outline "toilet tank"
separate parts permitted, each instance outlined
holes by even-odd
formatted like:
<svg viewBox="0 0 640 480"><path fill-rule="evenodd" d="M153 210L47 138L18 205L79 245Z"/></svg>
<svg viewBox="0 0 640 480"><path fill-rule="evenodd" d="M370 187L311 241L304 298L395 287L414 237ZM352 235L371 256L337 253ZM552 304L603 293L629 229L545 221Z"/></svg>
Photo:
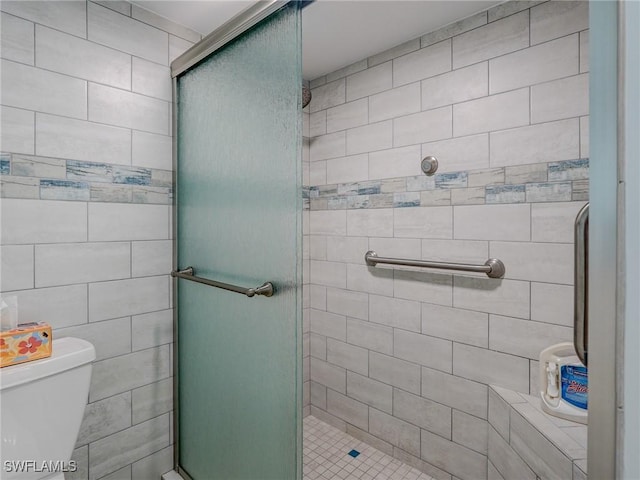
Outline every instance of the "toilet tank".
<svg viewBox="0 0 640 480"><path fill-rule="evenodd" d="M95 350L92 344L82 339L68 337L54 340L52 354L49 358L2 368L0 374L0 479L12 479L29 480L47 477L50 472L41 470L50 468L42 462L60 462L67 468L76 442L88 397L92 367L91 363L95 358ZM36 463L30 465L28 472L13 471L22 469L14 462L29 461Z"/></svg>

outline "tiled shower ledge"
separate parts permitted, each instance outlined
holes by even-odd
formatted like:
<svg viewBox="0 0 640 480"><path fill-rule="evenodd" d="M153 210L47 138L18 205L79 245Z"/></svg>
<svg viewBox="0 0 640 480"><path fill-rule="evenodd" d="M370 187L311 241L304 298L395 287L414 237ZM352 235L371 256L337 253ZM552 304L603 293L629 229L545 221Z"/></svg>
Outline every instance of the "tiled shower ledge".
<svg viewBox="0 0 640 480"><path fill-rule="evenodd" d="M539 398L491 385L489 401L489 478L517 479L556 478L571 480L587 480L587 426L552 416L542 410Z"/></svg>

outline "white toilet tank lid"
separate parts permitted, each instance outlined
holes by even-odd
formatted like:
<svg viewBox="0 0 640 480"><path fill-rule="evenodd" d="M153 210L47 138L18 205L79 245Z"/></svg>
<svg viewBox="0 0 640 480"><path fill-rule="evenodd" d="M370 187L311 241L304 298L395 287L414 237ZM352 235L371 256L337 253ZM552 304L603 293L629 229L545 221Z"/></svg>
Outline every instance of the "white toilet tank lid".
<svg viewBox="0 0 640 480"><path fill-rule="evenodd" d="M0 390L8 389L29 382L74 368L92 362L96 357L94 346L89 342L82 339L71 337L66 337L53 341L52 355L47 358L24 363L12 366L6 367L0 369Z"/></svg>

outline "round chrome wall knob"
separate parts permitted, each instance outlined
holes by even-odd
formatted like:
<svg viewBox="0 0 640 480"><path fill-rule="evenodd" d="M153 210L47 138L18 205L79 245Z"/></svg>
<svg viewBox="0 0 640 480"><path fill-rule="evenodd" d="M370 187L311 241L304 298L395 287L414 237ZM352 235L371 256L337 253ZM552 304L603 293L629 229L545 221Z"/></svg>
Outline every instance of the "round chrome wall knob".
<svg viewBox="0 0 640 480"><path fill-rule="evenodd" d="M422 170L427 176L431 176L436 173L438 166L438 162L435 156L427 156L422 160L421 165Z"/></svg>

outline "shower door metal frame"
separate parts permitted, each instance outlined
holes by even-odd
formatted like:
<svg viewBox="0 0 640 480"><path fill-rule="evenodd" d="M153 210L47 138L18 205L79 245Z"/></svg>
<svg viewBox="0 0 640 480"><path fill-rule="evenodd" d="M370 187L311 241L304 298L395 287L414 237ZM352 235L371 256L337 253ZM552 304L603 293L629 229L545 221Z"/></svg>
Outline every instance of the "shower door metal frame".
<svg viewBox="0 0 640 480"><path fill-rule="evenodd" d="M316 0L258 0L256 3L236 15L171 62L170 66L172 81L172 165L173 171L172 180L174 188L172 206L172 272L179 269L177 260L178 254L177 210L178 186L177 178L178 164L178 143L177 139L178 125L177 81L179 76L222 48L226 45L282 8L291 3L297 3L301 9ZM173 459L174 469L186 480L194 480L181 467L179 461L180 446L179 431L179 411L180 407L178 387L179 383L178 356L178 298L174 294L173 299L173 399L174 403L173 422L174 442ZM296 478L302 478L302 463L301 458L296 467ZM302 443L302 431L301 422L298 422L297 431L298 443ZM173 292L177 291L178 277L172 277L172 284ZM298 352L300 366L302 363L302 350Z"/></svg>
<svg viewBox="0 0 640 480"><path fill-rule="evenodd" d="M634 321L638 303L626 298L637 293L626 289L638 279L636 266L628 263L633 257L628 251L637 247L637 242L624 243L638 233L637 226L637 203L630 212L626 189L637 187L638 178L629 178L630 173L637 173L637 165L628 167L639 159L625 157L634 151L633 142L638 139L629 110L638 107L630 103L634 98L627 83L634 80L637 87L638 58L629 54L637 51L637 26L632 23L640 18L636 4L631 7L623 0L604 2L589 0L590 53L590 199L589 290L593 293L588 305L591 321L589 335L589 405L588 474L590 478L633 479L638 471L637 451L638 433L632 430L637 426L637 403L638 383L635 377L630 382L629 377L637 374L638 346L624 335L633 331L629 324ZM631 354L625 351L625 341L629 342L626 346L636 350ZM628 359L637 364L624 364Z"/></svg>
<svg viewBox="0 0 640 480"><path fill-rule="evenodd" d="M289 3L296 2L296 0L261 0L254 4L233 17L193 46L173 61L170 66L172 79L176 80L178 76L208 57L213 53L245 32L252 27L256 25L273 13ZM173 99L175 104L176 96Z"/></svg>

